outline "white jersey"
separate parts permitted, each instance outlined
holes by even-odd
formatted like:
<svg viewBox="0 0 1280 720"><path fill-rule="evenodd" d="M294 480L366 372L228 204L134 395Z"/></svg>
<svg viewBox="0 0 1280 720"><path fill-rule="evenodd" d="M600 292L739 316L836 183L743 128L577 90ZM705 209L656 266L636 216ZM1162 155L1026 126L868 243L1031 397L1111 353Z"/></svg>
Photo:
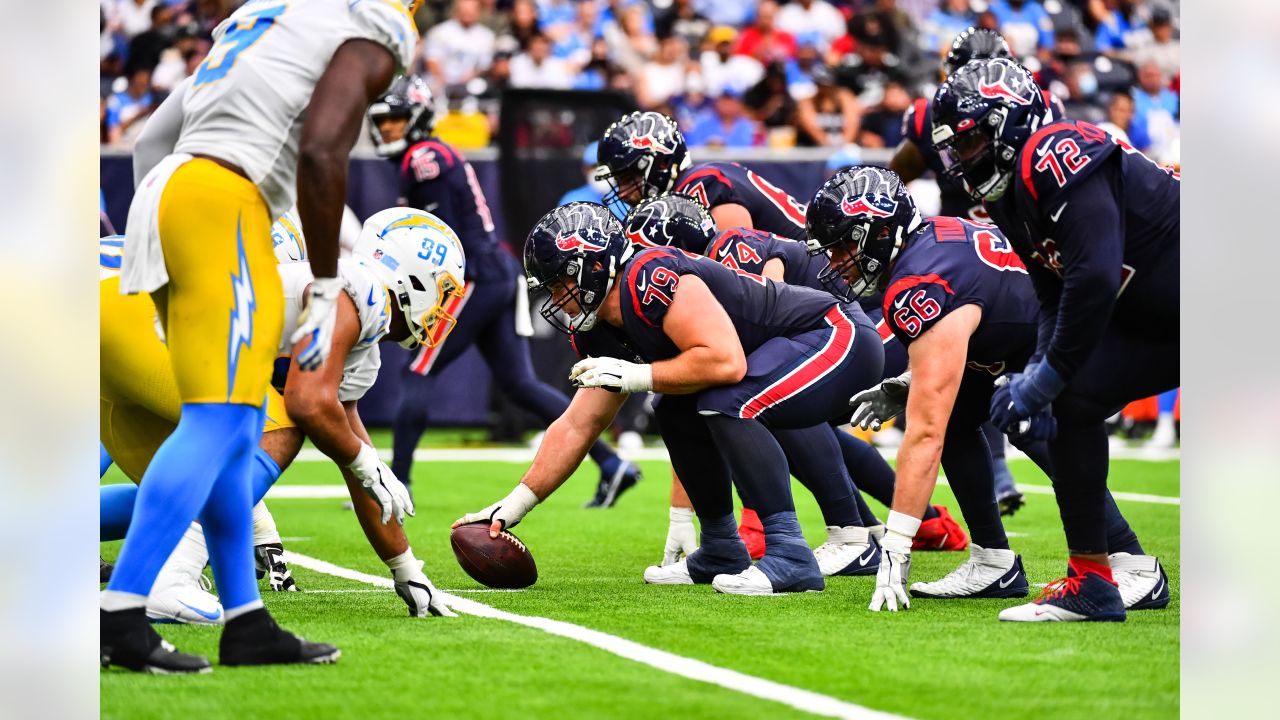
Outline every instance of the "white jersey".
<svg viewBox="0 0 1280 720"><path fill-rule="evenodd" d="M359 338L347 356L338 395L342 402L361 399L377 378L381 363L378 343L389 330L391 300L386 288L370 271L354 259L339 259L338 276L344 281L346 291L356 307L360 330ZM305 291L314 278L308 262L295 262L278 265L284 291L286 328L296 327L302 310ZM293 345L289 338L290 332L282 334L278 355L284 357L292 356Z"/></svg>
<svg viewBox="0 0 1280 720"><path fill-rule="evenodd" d="M410 66L418 37L416 28L404 5L394 0L248 0L214 31L215 44L199 67L183 99L181 132L174 152L214 156L240 167L259 189L274 218L284 214L295 201L299 141L305 113L315 87L337 48L350 39L365 39L383 45L395 56L401 70Z"/></svg>

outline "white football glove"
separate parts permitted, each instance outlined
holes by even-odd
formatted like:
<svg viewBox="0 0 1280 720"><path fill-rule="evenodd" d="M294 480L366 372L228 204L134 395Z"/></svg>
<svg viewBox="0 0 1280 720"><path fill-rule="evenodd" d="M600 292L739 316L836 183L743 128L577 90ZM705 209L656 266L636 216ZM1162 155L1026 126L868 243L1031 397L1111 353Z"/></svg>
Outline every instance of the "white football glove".
<svg viewBox="0 0 1280 720"><path fill-rule="evenodd" d="M537 496L528 486L520 483L503 499L477 512L466 514L453 523L453 527L476 522L499 522L504 530L509 529L518 524L529 511L540 502Z"/></svg>
<svg viewBox="0 0 1280 720"><path fill-rule="evenodd" d="M298 356L297 361L300 368L305 371L311 371L321 367L331 351L336 321L336 303L339 295L345 287L345 282L340 278L317 278L312 281L308 291L308 300L298 320L298 326L291 336L291 342L294 346L303 341L310 343Z"/></svg>
<svg viewBox="0 0 1280 720"><path fill-rule="evenodd" d="M429 615L448 617L454 617L458 615L445 605L438 590L421 570L424 561L418 561L418 568L414 570L410 568L403 572L393 572L395 592L406 602L411 617L425 617Z"/></svg>
<svg viewBox="0 0 1280 720"><path fill-rule="evenodd" d="M612 391L626 393L647 392L652 390L652 366L647 364L637 364L614 358L604 357L589 357L574 364L568 379L576 386L586 388L601 388Z"/></svg>
<svg viewBox="0 0 1280 720"><path fill-rule="evenodd" d="M876 577L876 586L868 609L877 613L887 604L889 610L896 612L900 602L904 610L910 607L910 601L907 589L909 578L912 538L890 529L886 533L881 543L882 547L881 562Z"/></svg>
<svg viewBox="0 0 1280 720"><path fill-rule="evenodd" d="M394 514L398 523L403 525L405 515L414 516L415 512L409 491L380 458L374 448L362 442L360 450L355 459L348 467L361 483L365 491L382 508L381 522L386 525Z"/></svg>
<svg viewBox="0 0 1280 720"><path fill-rule="evenodd" d="M856 409L850 421L851 425L867 430L879 431L883 424L900 415L905 409L912 374L908 371L903 375L885 380L875 387L862 391L851 398L848 404Z"/></svg>
<svg viewBox="0 0 1280 720"><path fill-rule="evenodd" d="M670 507L669 512L669 528L661 567L673 564L693 553L699 547L697 532L693 522L694 511L690 508Z"/></svg>

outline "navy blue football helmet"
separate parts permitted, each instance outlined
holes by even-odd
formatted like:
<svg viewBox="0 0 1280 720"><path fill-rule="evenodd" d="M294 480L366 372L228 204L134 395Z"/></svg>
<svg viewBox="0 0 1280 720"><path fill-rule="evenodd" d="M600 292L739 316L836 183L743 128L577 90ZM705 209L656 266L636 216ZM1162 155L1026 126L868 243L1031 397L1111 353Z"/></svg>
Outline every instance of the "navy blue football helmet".
<svg viewBox="0 0 1280 720"><path fill-rule="evenodd" d="M970 27L955 37L942 65L944 79L972 60L999 58L1012 58L1012 53L1005 39L997 32L988 28Z"/></svg>
<svg viewBox="0 0 1280 720"><path fill-rule="evenodd" d="M574 202L556 208L544 215L528 234L524 249L526 279L530 290L547 290L550 295L539 311L555 329L568 334L592 330L597 319L597 311L635 248L624 236L621 224L607 208L596 203ZM570 305L576 305L577 313L569 313Z"/></svg>
<svg viewBox="0 0 1280 720"><path fill-rule="evenodd" d="M827 290L844 303L883 289L891 264L908 241L910 235L922 225L922 217L900 177L892 171L875 166L853 166L835 174L819 189L808 207L806 221L807 247L810 255L828 254L829 264L819 275L819 280Z"/></svg>
<svg viewBox="0 0 1280 720"><path fill-rule="evenodd" d="M933 99L933 121L932 140L941 157L947 177L961 184L974 201L998 200L1008 188L1019 151L1036 130L1051 121L1050 111L1042 93L1029 71L1011 59L998 58L990 60L976 60L959 69L940 86Z"/></svg>
<svg viewBox="0 0 1280 720"><path fill-rule="evenodd" d="M626 236L629 241L640 246L672 246L695 254L705 254L706 250L717 234L716 225L709 212L701 203L691 197L681 194L669 194L643 201L631 211L623 222Z"/></svg>
<svg viewBox="0 0 1280 720"><path fill-rule="evenodd" d="M432 93L424 80L417 76L401 76L395 80L386 92L371 104L367 110L369 132L377 154L382 157L395 157L410 147L430 137L434 131L435 116ZM389 142L385 141L378 126L378 121L386 118L407 118L408 123L403 137Z"/></svg>
<svg viewBox="0 0 1280 720"><path fill-rule="evenodd" d="M617 201L629 206L642 200L672 192L679 174L690 166L691 162L685 141L674 119L656 112L631 112L612 124L605 132L598 146L598 161L602 166L595 179L607 182L613 190L604 197L604 203L612 208Z"/></svg>

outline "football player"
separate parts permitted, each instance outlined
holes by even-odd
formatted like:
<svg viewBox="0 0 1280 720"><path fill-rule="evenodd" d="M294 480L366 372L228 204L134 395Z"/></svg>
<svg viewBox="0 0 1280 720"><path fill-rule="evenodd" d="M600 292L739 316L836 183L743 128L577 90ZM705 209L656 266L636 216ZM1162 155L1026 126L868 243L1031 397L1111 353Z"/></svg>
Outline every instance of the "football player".
<svg viewBox="0 0 1280 720"><path fill-rule="evenodd" d="M394 451L392 468L398 476L409 480L414 450L427 425L425 397L429 378L434 377L474 344L493 371L494 379L507 397L548 424L562 415L570 401L561 392L538 378L534 371L527 339L517 333L517 315L527 316L527 297L518 261L501 247L495 236L492 215L472 167L456 149L433 135L434 119L430 90L420 77L402 77L369 108L370 131L378 154L390 160L400 172L402 204L434 213L457 231L469 258L466 291L449 309L459 320L460 329L447 342L423 348L410 361L404 374L406 389L394 425ZM621 459L604 441L596 440L588 454L601 470L597 490L587 507L610 507L642 477L638 467Z"/></svg>
<svg viewBox="0 0 1280 720"><path fill-rule="evenodd" d="M686 143L674 120L657 112L630 112L608 127L598 145L598 159L601 165L597 179L607 182L612 189L603 202L621 215L645 200L675 191L693 197L709 209L718 229L745 228L759 229L792 239L802 239L805 207L786 192L753 171L733 162L713 162L694 166ZM765 553L763 530L757 513L749 505L743 509L741 532L754 559Z"/></svg>
<svg viewBox="0 0 1280 720"><path fill-rule="evenodd" d="M1039 87L1026 69L1006 59L973 61L951 75L934 96L932 137L950 177L963 183L971 197L982 202L1030 273L1040 304L1039 330L1033 357L991 399L991 420L1002 429L1042 421L1051 412L1058 430L1049 445L1057 498L1070 554L1067 577L1052 584L1036 602L1002 611L1000 619L1014 621L1125 620L1126 597L1112 574L1121 566L1108 558L1106 511L1108 450L1104 420L1128 402L1163 392L1179 385L1179 239L1180 179L1177 171L1160 167L1127 143L1084 121L1054 121Z"/></svg>
<svg viewBox="0 0 1280 720"><path fill-rule="evenodd" d="M283 329L284 300L270 241L270 223L297 200L314 270L305 309L290 337L303 348L298 357L302 371L320 371L332 346L338 303L345 286L337 271L338 243L349 152L357 137L365 109L413 59L418 36L411 9L397 0L313 0L303 3L261 1L242 4L214 32L214 46L192 76L166 100L169 129L177 116L175 148L142 179L132 201L120 283L122 294L153 293L182 407L180 421L148 466L126 539L101 602L100 642L102 661L137 671L209 672L207 659L177 652L146 621L144 605L160 568L197 514L203 524L226 621L220 640L220 661L228 665L333 662L340 652L332 645L305 642L279 628L262 605L254 578L250 474L263 423L263 403Z"/></svg>
<svg viewBox="0 0 1280 720"><path fill-rule="evenodd" d="M282 389L268 388L265 430L254 460L252 496L258 501L298 454L305 437L338 464L348 485L359 520L373 548L392 572L396 590L414 616L449 615L408 544L402 525L404 514L414 514L408 491L377 456L360 419L356 404L376 379L380 364L379 341L396 340L411 348L446 336L455 321L443 309L461 287L465 262L459 241L449 228L428 213L395 208L374 215L365 225L351 257L340 260L339 273L345 284L330 362L318 374L295 371L302 346L284 337L278 354L295 370L286 373ZM145 296L123 296L115 291L115 277L102 280L102 398L103 444L128 477L142 477L157 448L174 429L179 412L179 400L168 371L163 342L155 332L154 307ZM277 266L285 291L285 318L292 320L305 309L306 291L312 279L307 263L291 262ZM108 522L116 527L129 527L133 503L121 503ZM196 575L203 566L198 550L180 558L184 569L194 564ZM199 544L199 526L185 538Z"/></svg>
<svg viewBox="0 0 1280 720"><path fill-rule="evenodd" d="M574 203L549 212L531 231L525 247L525 264L530 283L552 293L541 310L550 323L569 334L581 357L569 375L580 388L565 415L552 424L527 474L507 497L454 523L488 522L492 535L519 522L530 509L564 482L582 458L590 441L606 427L629 393L653 391L663 395L655 410L661 433L701 524L701 547L677 563L645 570L645 582L660 584L710 583L720 592L757 595L824 589L823 575L798 526L790 493L788 457L824 464L826 472L846 474L827 421L845 411L841 389L871 386L878 379L883 357L874 329L857 306L835 302L829 295L732 270L710 260L665 247L636 250L608 208L590 203ZM754 567L733 521L732 484L760 513L768 540L765 556Z"/></svg>
<svg viewBox="0 0 1280 720"><path fill-rule="evenodd" d="M641 201L625 219L625 231L629 240L640 245L677 247L688 252L705 255L732 269L763 276L778 282L825 291L827 286L820 278L827 265L825 259L810 255L804 243L784 238L758 230L735 228L717 232L707 210L691 197L676 193ZM858 487L864 489L886 507L892 507L894 471L872 446L848 433L836 430L836 435L850 476ZM967 547L967 534L943 507L930 505L913 548L927 550L961 550ZM886 375L897 376L906 370L905 348L880 323L876 326L883 339ZM855 549L855 545L834 542L850 536L849 532L828 523L829 541L814 552L825 570L846 556L839 548ZM883 533L883 527L859 495L855 494L863 519L876 537ZM823 489L800 477L822 504ZM862 305L870 317L872 308L879 315L879 309ZM674 519L669 535L678 533Z"/></svg>
<svg viewBox="0 0 1280 720"><path fill-rule="evenodd" d="M1025 596L1029 589L1020 558L1009 548L994 494L994 471L982 426L990 412L989 403L998 375L1023 366L1035 347L1038 309L1027 271L997 227L949 217L922 218L900 178L890 170L855 166L832 177L810 202L809 250L830 260L824 279L837 274L844 280L836 290L859 294L883 292L884 312L893 333L909 350L912 391L906 400L907 430L899 454L895 494L885 539L893 563L882 565L871 610L909 605L907 589L911 543L921 510L934 490L939 464L943 467L973 536L970 559L941 580L910 585L911 596L933 598L1004 598ZM1142 555L1139 542L1108 495L1108 545L1111 552ZM1052 477L1054 473L1043 449L1027 442L1052 435L1052 417L1040 417L1019 435L1019 444ZM1163 572L1125 574L1121 580L1143 596L1162 580ZM879 415L889 403L881 398L872 414Z"/></svg>

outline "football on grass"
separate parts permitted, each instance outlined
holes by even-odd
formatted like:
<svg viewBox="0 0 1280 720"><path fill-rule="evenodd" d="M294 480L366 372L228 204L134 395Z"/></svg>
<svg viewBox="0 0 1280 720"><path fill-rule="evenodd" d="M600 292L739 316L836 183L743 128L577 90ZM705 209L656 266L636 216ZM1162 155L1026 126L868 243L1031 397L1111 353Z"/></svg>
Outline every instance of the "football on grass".
<svg viewBox="0 0 1280 720"><path fill-rule="evenodd" d="M510 532L503 531L497 538L489 537L489 522L477 522L459 526L451 532L451 545L460 566L471 578L490 588L513 589L528 587L537 581L537 569L534 559L524 544Z"/></svg>

